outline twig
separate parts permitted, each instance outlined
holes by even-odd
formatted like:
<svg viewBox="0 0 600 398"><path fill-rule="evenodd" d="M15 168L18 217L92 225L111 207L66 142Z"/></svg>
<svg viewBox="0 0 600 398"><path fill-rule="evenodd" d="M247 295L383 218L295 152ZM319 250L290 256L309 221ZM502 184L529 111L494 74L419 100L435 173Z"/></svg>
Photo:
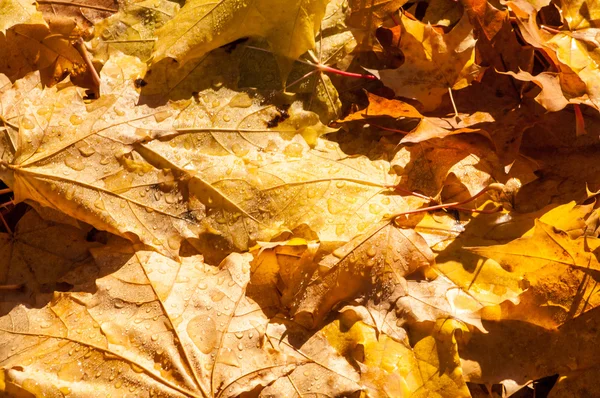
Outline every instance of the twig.
<svg viewBox="0 0 600 398"><path fill-rule="evenodd" d="M74 44L75 49L79 52L85 62L94 84L94 90L99 98L101 81L99 76L85 47L83 39L79 37Z"/></svg>

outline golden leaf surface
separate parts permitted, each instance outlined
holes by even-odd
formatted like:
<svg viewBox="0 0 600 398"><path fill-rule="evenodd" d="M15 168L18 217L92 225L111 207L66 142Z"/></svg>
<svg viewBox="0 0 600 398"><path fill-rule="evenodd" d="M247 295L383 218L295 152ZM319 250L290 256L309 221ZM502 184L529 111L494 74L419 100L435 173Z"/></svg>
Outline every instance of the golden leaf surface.
<svg viewBox="0 0 600 398"><path fill-rule="evenodd" d="M166 57L174 58L183 63L195 58L199 58L216 48L244 37L260 37L267 40L277 57L282 76L288 76L293 61L306 51L314 48L314 37L319 29L321 19L323 18L327 1L319 0L295 0L291 2L284 2L269 0L257 0L246 2L235 0L225 0L216 3L204 0L195 0L187 3L175 17L157 32L158 39L154 51L154 60L159 61Z"/></svg>
<svg viewBox="0 0 600 398"><path fill-rule="evenodd" d="M303 385L303 372L313 367L346 379L346 383L336 382L335 388L350 392L359 387L353 381L352 368L331 349L327 350L321 335L308 336L300 327L277 322L271 325L259 306L244 295L250 275L249 255L232 254L217 268L205 264L200 256L186 258L181 264L153 252L133 252L125 246L93 251L97 266L107 275L96 279L94 293L80 292L57 294L47 307L35 310L16 307L0 324L2 339L0 362L6 370L5 383L20 384L25 391L32 387L26 380L36 380L34 394L37 390L47 394L57 391L68 391L76 395L98 396L108 391L118 395L120 391L145 395L152 394L171 396L237 396L240 392L252 390L255 386L267 384L285 375L297 385ZM302 339L307 338L300 348L296 340Z"/></svg>
<svg viewBox="0 0 600 398"><path fill-rule="evenodd" d="M423 106L426 111L435 110L441 103L443 96L451 90L457 90L467 87L477 76L480 72L480 68L474 63L475 59L474 47L476 42L472 34L472 28L467 17L465 15L448 34L442 34L438 32L430 25L404 17L401 20L403 31L401 38L403 51L406 58L405 62L400 68L392 70L380 70L376 72L385 85L393 89L396 95L418 100Z"/></svg>

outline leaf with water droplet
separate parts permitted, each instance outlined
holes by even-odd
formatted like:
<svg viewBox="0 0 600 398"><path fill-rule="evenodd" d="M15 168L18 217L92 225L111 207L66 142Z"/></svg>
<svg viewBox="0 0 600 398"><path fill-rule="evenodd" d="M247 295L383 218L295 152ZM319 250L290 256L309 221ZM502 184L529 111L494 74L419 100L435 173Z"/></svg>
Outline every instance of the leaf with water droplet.
<svg viewBox="0 0 600 398"><path fill-rule="evenodd" d="M397 295L396 286L405 283L404 277L421 268L426 268L434 264L433 253L423 238L411 229L402 229L390 223L383 223L375 226L365 234L359 235L321 260L317 269L313 271L309 281L297 295L292 307L296 321L310 327L318 325L335 305L345 300L363 297L364 304L370 311L378 329L387 331L388 313L392 312Z"/></svg>

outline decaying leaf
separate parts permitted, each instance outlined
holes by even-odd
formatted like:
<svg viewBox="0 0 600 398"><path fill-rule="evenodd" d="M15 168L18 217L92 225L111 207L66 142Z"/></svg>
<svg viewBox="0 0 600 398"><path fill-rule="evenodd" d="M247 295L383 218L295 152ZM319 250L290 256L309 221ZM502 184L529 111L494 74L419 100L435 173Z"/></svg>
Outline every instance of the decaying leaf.
<svg viewBox="0 0 600 398"><path fill-rule="evenodd" d="M467 87L477 76L481 70L474 62L474 51L475 41L468 18L464 16L452 30L446 34L439 33L430 25L404 17L400 18L403 28L401 43L406 60L400 68L392 70L382 70L375 72L385 85L393 89L396 95L418 100L424 107L426 111L434 110L441 104L443 96L451 90L457 90Z"/></svg>

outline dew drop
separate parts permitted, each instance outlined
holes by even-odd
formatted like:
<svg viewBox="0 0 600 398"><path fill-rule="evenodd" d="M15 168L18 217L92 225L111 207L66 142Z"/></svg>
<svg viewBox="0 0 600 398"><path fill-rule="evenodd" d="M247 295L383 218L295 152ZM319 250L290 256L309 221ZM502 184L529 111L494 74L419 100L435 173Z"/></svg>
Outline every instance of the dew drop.
<svg viewBox="0 0 600 398"><path fill-rule="evenodd" d="M64 161L65 165L72 169L77 171L81 171L85 169L85 164L80 156L69 156L71 157L67 157Z"/></svg>
<svg viewBox="0 0 600 398"><path fill-rule="evenodd" d="M43 106L37 110L37 114L41 115L45 115L51 112L51 109L49 107Z"/></svg>
<svg viewBox="0 0 600 398"><path fill-rule="evenodd" d="M291 143L284 148L283 152L286 156L291 157L297 158L302 157L303 150L303 146L301 144L297 143Z"/></svg>
<svg viewBox="0 0 600 398"><path fill-rule="evenodd" d="M83 379L85 373L83 369L78 362L68 362L61 366L57 374L58 378L65 381L72 382L77 382Z"/></svg>
<svg viewBox="0 0 600 398"><path fill-rule="evenodd" d="M338 199L330 198L327 201L327 205L329 213L334 215L340 213L344 211L345 207L336 200Z"/></svg>
<svg viewBox="0 0 600 398"><path fill-rule="evenodd" d="M24 129L30 130L34 128L35 126L33 122L28 118L27 117L23 117L21 120L20 126Z"/></svg>
<svg viewBox="0 0 600 398"><path fill-rule="evenodd" d="M136 364L133 363L130 365L132 369L135 373L143 373L144 371L144 369Z"/></svg>
<svg viewBox="0 0 600 398"><path fill-rule="evenodd" d="M81 146L83 147L79 147L78 149L81 155L85 157L89 157L93 155L96 152L95 149L89 146Z"/></svg>
<svg viewBox="0 0 600 398"><path fill-rule="evenodd" d="M83 123L83 119L81 116L74 114L70 116L69 120L72 125L77 126Z"/></svg>
<svg viewBox="0 0 600 398"><path fill-rule="evenodd" d="M374 257L377 253L376 249L373 245L369 246L366 252L367 256L372 257Z"/></svg>
<svg viewBox="0 0 600 398"><path fill-rule="evenodd" d="M174 250L178 250L180 246L180 243L178 238L174 236L168 238L168 245L170 249Z"/></svg>
<svg viewBox="0 0 600 398"><path fill-rule="evenodd" d="M248 149L243 147L240 144L234 143L231 148L235 155L242 157L248 154L249 150Z"/></svg>
<svg viewBox="0 0 600 398"><path fill-rule="evenodd" d="M207 355L212 352L217 342L217 330L215 321L207 314L203 314L195 317L191 320L189 322L186 329L190 338L200 351Z"/></svg>
<svg viewBox="0 0 600 398"><path fill-rule="evenodd" d="M171 116L171 112L167 110L165 110L154 114L154 117L157 123L160 123L167 119Z"/></svg>
<svg viewBox="0 0 600 398"><path fill-rule="evenodd" d="M252 100L248 94L246 93L239 93L231 99L228 105L231 107L238 108L247 108L251 106L252 106Z"/></svg>

